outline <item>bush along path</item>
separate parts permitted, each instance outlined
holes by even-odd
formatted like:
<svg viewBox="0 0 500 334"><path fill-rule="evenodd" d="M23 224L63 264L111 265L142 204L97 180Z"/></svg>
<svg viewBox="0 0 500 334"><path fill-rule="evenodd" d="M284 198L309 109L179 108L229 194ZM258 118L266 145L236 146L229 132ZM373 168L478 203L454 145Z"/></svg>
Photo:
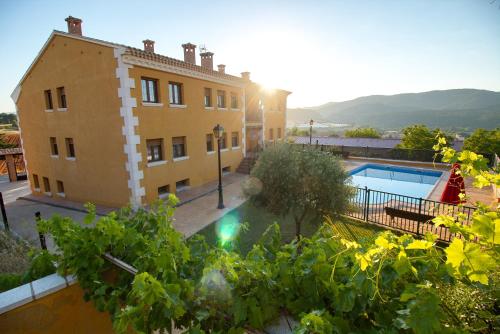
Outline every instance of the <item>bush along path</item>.
<svg viewBox="0 0 500 334"><path fill-rule="evenodd" d="M303 237L288 244L282 243L278 224L270 225L257 244L244 256L239 253L236 242L226 243L224 247L209 246L199 234L187 240L171 226L177 199L172 195L166 203L158 205L150 211L126 209L98 219L94 228L83 228L68 218L57 217L38 223L41 231L51 233L60 251L58 255L59 269L76 275L88 299L92 299L98 309L110 312L116 332L124 333L131 329L141 333L151 333L157 330L171 331L172 327L183 328L186 333L243 333L250 328L260 329L285 311L300 322L294 331L300 333L492 333L499 331L498 304L498 275L500 232L500 219L498 210L483 208L475 211L472 226L463 226L453 218L442 216L436 218L434 223L447 225L457 236L450 245L438 246L434 235L428 234L421 240L408 235L396 236L389 232L382 232L373 241L361 244L338 237L327 221L312 238ZM484 184L498 181L496 174L483 168L481 156L445 151L445 158L460 160L465 173L471 174ZM138 269L137 275L114 270L102 256L108 252ZM96 220L94 209L89 205L88 225Z"/></svg>

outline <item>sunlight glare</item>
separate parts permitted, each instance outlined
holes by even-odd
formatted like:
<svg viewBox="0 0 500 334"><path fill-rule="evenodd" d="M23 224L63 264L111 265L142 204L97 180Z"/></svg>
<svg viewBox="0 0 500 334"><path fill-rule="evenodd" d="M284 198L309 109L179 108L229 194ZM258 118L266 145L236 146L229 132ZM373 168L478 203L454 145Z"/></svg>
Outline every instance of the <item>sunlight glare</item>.
<svg viewBox="0 0 500 334"><path fill-rule="evenodd" d="M216 232L218 239L218 243L223 247L231 244L231 242L235 240L238 236L240 231L241 224L240 223L240 219L239 215L237 211L234 211L227 214L220 219L216 224Z"/></svg>

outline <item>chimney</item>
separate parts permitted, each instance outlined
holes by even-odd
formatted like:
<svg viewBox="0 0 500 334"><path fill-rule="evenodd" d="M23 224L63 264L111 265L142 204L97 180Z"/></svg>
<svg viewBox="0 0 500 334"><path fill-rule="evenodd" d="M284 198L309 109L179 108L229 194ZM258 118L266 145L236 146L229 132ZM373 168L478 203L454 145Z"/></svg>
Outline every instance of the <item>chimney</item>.
<svg viewBox="0 0 500 334"><path fill-rule="evenodd" d="M155 42L153 40L145 39L147 40L143 40L144 47L144 51L154 53L154 46Z"/></svg>
<svg viewBox="0 0 500 334"><path fill-rule="evenodd" d="M196 45L193 44L188 42L188 43L182 45L184 52L184 61L191 64L196 65L195 54Z"/></svg>
<svg viewBox="0 0 500 334"><path fill-rule="evenodd" d="M201 66L204 68L208 69L213 70L213 57L214 53L210 52L202 52L204 53L200 53L201 59Z"/></svg>
<svg viewBox="0 0 500 334"><path fill-rule="evenodd" d="M217 65L218 69L219 72L223 74L225 74L225 69L226 65L222 64L218 64L220 65Z"/></svg>
<svg viewBox="0 0 500 334"><path fill-rule="evenodd" d="M70 16L69 16L64 20L67 22L68 28L68 33L77 35L82 36L82 29L81 27L82 21L81 19Z"/></svg>
<svg viewBox="0 0 500 334"><path fill-rule="evenodd" d="M241 77L246 81L250 81L250 72L241 72Z"/></svg>

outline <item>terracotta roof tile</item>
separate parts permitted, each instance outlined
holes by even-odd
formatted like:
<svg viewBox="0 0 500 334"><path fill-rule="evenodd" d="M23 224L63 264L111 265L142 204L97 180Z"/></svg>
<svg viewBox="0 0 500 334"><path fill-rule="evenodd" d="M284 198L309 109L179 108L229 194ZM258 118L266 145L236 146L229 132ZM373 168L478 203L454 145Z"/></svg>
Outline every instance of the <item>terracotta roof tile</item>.
<svg viewBox="0 0 500 334"><path fill-rule="evenodd" d="M214 70L204 68L198 65L191 64L180 60L155 53L149 52L133 47L121 44L106 41L85 36L77 36L78 39L88 40L88 41L106 44L109 44L110 46L121 47L126 49L125 54L166 64L179 67L196 71L202 73L210 75L227 80L231 80L239 82L245 82L242 78L228 74L219 72ZM75 36L66 32L55 30L56 34L63 35L74 38Z"/></svg>
<svg viewBox="0 0 500 334"><path fill-rule="evenodd" d="M153 61L183 68L196 71L202 73L229 80L235 80L233 81L243 82L243 79L232 75L205 68L201 66L189 63L173 58L165 56L155 53L145 51L137 48L131 47L127 47L125 54L128 54L137 57Z"/></svg>

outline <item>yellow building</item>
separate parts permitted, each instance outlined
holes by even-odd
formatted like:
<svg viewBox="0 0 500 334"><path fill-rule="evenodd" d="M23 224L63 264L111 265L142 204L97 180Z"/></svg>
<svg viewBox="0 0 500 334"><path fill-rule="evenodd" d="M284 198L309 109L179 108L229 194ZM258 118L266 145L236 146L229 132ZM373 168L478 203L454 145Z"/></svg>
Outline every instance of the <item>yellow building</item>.
<svg viewBox="0 0 500 334"><path fill-rule="evenodd" d="M17 110L24 154L32 193L42 196L62 197L75 201L122 207L129 203L136 207L149 203L168 194L215 180L217 176L216 140L212 130L217 123L226 129L221 142L223 171L235 171L247 154L263 146L266 141L284 139L286 119L286 102L289 92L281 90L266 91L250 80L250 74L244 71L241 77L226 74L224 65L218 65L218 70L213 70L213 52L201 52L201 66L196 64L196 46L190 43L183 44L184 57L182 61L154 53L154 41L144 40L144 50L83 36L81 20L70 16L66 20L68 24L68 33L54 30L12 94Z"/></svg>

